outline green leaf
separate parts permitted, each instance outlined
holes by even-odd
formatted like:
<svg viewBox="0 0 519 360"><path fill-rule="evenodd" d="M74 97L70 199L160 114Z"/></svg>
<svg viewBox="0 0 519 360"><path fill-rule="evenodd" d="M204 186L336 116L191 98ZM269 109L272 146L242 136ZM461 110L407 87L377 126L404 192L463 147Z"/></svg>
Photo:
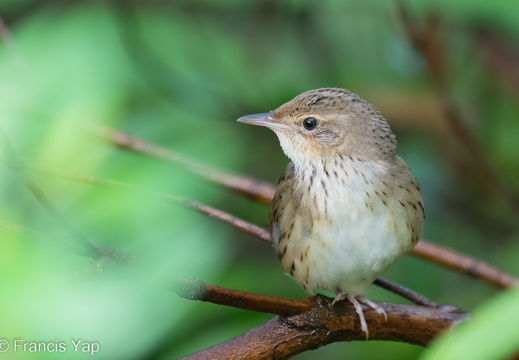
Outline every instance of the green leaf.
<svg viewBox="0 0 519 360"><path fill-rule="evenodd" d="M454 360L465 359L478 360L507 358L519 350L519 288L515 288L499 294L476 310L471 318L465 323L460 325L437 340L432 347L421 360Z"/></svg>

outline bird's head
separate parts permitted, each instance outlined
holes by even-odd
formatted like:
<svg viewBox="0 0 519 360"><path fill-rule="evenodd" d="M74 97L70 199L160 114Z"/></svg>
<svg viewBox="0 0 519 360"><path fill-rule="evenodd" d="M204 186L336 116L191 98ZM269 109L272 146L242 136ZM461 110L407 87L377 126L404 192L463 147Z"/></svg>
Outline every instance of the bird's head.
<svg viewBox="0 0 519 360"><path fill-rule="evenodd" d="M329 160L341 155L374 161L383 160L395 156L396 152L396 141L386 121L380 114L375 107L352 92L338 88L320 88L303 93L271 112L242 116L237 121L249 124L268 127L275 132L286 155L296 164L309 161Z"/></svg>

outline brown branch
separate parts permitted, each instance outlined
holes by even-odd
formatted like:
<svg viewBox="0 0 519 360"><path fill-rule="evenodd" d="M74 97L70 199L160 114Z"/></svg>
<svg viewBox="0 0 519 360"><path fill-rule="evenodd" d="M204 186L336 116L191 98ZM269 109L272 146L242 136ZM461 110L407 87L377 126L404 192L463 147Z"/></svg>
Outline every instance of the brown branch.
<svg viewBox="0 0 519 360"><path fill-rule="evenodd" d="M180 296L190 300L199 300L243 309L282 315L288 319L277 318L236 338L189 356L190 359L219 358L231 358L230 354L240 354L245 358L261 358L275 356L289 357L297 353L337 341L364 339L364 333L359 328L356 312L348 302L334 306L330 305L333 300L321 295L299 299L293 299L245 292L205 283L194 278L184 278L174 286L173 290ZM382 321L380 315L369 308L365 308L365 317L369 323L372 340L385 340L402 341L422 345L426 344L440 332L451 327L457 322L463 320L465 314L462 310L448 306L441 307L432 312L418 307L385 303L378 303L388 313L388 321ZM283 326L283 334L294 334L286 338L267 336L273 329L267 325L274 321ZM4 225L8 228L35 236L41 234L1 220L0 225ZM110 249L99 249L103 254L116 252L118 256L125 258L127 254ZM312 340L309 342L291 342L301 336ZM247 344L248 340L254 343Z"/></svg>
<svg viewBox="0 0 519 360"><path fill-rule="evenodd" d="M299 299L293 299L275 296L247 292L223 287L206 283L193 277L185 277L175 283L173 289L179 296L191 300L196 300L248 310L261 312L284 316L291 316L309 311L320 303L321 299L330 300L321 295Z"/></svg>
<svg viewBox="0 0 519 360"><path fill-rule="evenodd" d="M274 195L275 188L269 183L251 177L233 174L212 167L194 159L174 151L145 141L141 139L122 132L100 125L94 128L94 132L109 142L121 148L134 151L180 164L184 166L190 171L218 184L222 185L236 192L246 196L258 202L269 203Z"/></svg>
<svg viewBox="0 0 519 360"><path fill-rule="evenodd" d="M384 288L401 296L409 300L418 305L436 308L439 305L423 295L416 292L406 287L383 278L379 278L374 281L374 284L380 287Z"/></svg>
<svg viewBox="0 0 519 360"><path fill-rule="evenodd" d="M12 39L10 31L2 17L0 17L0 41L5 42L3 43L8 43L13 40Z"/></svg>
<svg viewBox="0 0 519 360"><path fill-rule="evenodd" d="M488 264L481 260L434 243L421 239L411 254L426 260L454 270L466 275L476 278L503 289L511 287L518 284L519 280L515 277Z"/></svg>
<svg viewBox="0 0 519 360"><path fill-rule="evenodd" d="M197 300L244 309L280 315L285 318L278 317L242 335L189 356L185 359L264 358L287 358L301 352L339 341L364 340L365 335L360 328L357 315L352 305L348 302L342 302L332 306L333 299L320 295L298 299L292 299L240 291L209 284L194 278L184 278L181 282L176 284L174 289L179 296L192 300ZM432 308L428 307L377 302L386 312L388 316L387 322L380 314L368 307L364 308L365 317L369 324L370 340L389 340L421 345L426 345L440 333L466 318L466 313L457 307L446 305Z"/></svg>
<svg viewBox="0 0 519 360"><path fill-rule="evenodd" d="M335 342L342 341L365 340L365 334L361 331L356 313L349 303L345 302L333 307L328 304L319 305L304 313L287 318L277 317L247 332L225 342L182 358L187 360L212 359L287 359L296 354ZM388 316L387 321L379 314L372 310L366 309L365 316L369 325L370 335L369 340L389 340L426 346L442 332L454 326L466 318L466 313L450 307L436 309L411 305L405 305L386 303L377 303L384 308Z"/></svg>
<svg viewBox="0 0 519 360"><path fill-rule="evenodd" d="M191 300L196 300L248 310L273 314L288 317L306 312L318 306L330 306L333 299L319 294L314 296L296 299L253 293L223 287L206 283L194 277L184 277L174 284L173 289L179 296ZM395 284L383 279L377 279L377 282L382 286L397 293L401 293L403 288L408 292L410 300L421 298L424 306L436 308L440 307L439 305L414 292L399 285Z"/></svg>
<svg viewBox="0 0 519 360"><path fill-rule="evenodd" d="M198 212L218 219L244 231L249 234L258 238L264 241L271 242L271 236L269 232L265 229L242 219L223 211L201 203L191 200L184 200L184 205L188 208L190 208Z"/></svg>
<svg viewBox="0 0 519 360"><path fill-rule="evenodd" d="M39 170L51 175L65 179L76 181L92 185L116 187L120 189L147 194L161 200L165 200L205 215L212 217L229 224L258 238L265 241L270 242L271 238L269 232L263 228L253 224L231 214L196 201L173 195L161 192L152 191L130 184L110 179L103 179L91 176L83 175L66 171L39 167Z"/></svg>

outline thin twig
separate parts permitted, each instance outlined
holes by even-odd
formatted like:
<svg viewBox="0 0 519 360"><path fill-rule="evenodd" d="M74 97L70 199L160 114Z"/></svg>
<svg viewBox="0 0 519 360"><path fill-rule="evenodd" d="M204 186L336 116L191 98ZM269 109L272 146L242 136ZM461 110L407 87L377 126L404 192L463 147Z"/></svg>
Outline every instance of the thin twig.
<svg viewBox="0 0 519 360"><path fill-rule="evenodd" d="M39 168L43 171L54 176L70 180L86 183L91 185L106 186L114 187L125 190L142 193L152 196L160 200L165 200L205 215L215 218L231 225L243 231L264 241L270 242L271 240L269 232L263 228L246 221L240 218L223 211L202 203L182 197L160 192L152 191L130 184L110 179L103 179L91 176L88 176L70 172L46 168Z"/></svg>
<svg viewBox="0 0 519 360"><path fill-rule="evenodd" d="M275 189L271 184L251 177L232 174L215 168L199 161L164 147L159 146L122 132L100 125L93 128L93 131L99 136L119 147L138 152L180 164L184 166L192 172L202 177L219 184L259 202L265 203L269 203L274 195Z"/></svg>
<svg viewBox="0 0 519 360"><path fill-rule="evenodd" d="M69 234L71 239L72 239L85 249L87 254L94 259L99 259L101 255L98 249L91 244L84 236L77 231L57 209L43 191L26 173L22 162L18 160L15 152L7 135L0 128L0 145L4 154L4 159L7 166L19 179L33 195L40 204L60 226L63 229Z"/></svg>
<svg viewBox="0 0 519 360"><path fill-rule="evenodd" d="M50 243L54 243L65 248L68 251L75 254L83 256L90 256L83 247L72 241L30 229L7 220L4 218L0 217L0 228L4 235L6 231L34 239L40 239ZM114 249L106 247L94 245L97 250L100 253L103 260L107 260L115 264L132 265L140 264L143 263L128 251Z"/></svg>
<svg viewBox="0 0 519 360"><path fill-rule="evenodd" d="M262 240L267 242L271 242L271 237L269 232L265 229L235 216L218 209L212 207L192 200L184 200L184 205L188 208L193 209L200 213L205 214L218 219L244 231L245 232Z"/></svg>
<svg viewBox="0 0 519 360"><path fill-rule="evenodd" d="M505 289L519 284L519 279L511 275L492 266L481 260L446 247L421 239L411 254L426 260L457 271L461 273L484 281L497 287Z"/></svg>
<svg viewBox="0 0 519 360"><path fill-rule="evenodd" d="M439 305L423 295L416 292L406 287L383 278L379 278L374 281L374 284L380 287L384 288L401 296L409 300L418 305L436 308Z"/></svg>

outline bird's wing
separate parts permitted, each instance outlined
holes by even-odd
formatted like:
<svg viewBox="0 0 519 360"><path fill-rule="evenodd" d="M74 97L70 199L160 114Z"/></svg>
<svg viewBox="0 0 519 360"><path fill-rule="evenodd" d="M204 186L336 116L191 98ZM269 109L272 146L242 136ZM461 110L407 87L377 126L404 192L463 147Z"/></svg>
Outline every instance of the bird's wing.
<svg viewBox="0 0 519 360"><path fill-rule="evenodd" d="M281 218L280 217L283 213L292 197L293 180L295 171L294 164L290 162L281 176L278 183L274 197L270 206L270 221L272 228L272 235L274 244L278 244L280 232L279 230Z"/></svg>

